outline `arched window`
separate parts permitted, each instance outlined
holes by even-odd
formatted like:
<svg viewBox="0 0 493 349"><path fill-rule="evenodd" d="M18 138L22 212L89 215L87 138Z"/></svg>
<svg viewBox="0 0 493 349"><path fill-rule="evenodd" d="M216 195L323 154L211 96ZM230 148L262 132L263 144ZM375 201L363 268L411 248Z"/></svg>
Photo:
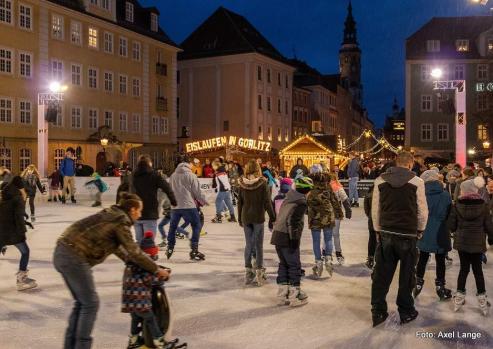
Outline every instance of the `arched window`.
<svg viewBox="0 0 493 349"><path fill-rule="evenodd" d="M55 158L54 156L55 169L59 169L60 167L60 165L64 157L65 152L64 149L55 149Z"/></svg>
<svg viewBox="0 0 493 349"><path fill-rule="evenodd" d="M31 154L31 149L26 148L22 148L19 152L19 168L21 173L24 169L25 169L32 163Z"/></svg>

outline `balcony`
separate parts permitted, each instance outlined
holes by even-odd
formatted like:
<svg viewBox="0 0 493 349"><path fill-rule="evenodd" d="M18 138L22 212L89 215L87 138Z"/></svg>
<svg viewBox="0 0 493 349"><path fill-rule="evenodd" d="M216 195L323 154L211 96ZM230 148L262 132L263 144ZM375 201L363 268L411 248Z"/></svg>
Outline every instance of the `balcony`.
<svg viewBox="0 0 493 349"><path fill-rule="evenodd" d="M163 76L167 76L167 65L163 63L158 63L160 62L156 63L156 74L159 75Z"/></svg>
<svg viewBox="0 0 493 349"><path fill-rule="evenodd" d="M168 110L167 98L163 97L157 97L156 100L156 111L161 112L169 111Z"/></svg>

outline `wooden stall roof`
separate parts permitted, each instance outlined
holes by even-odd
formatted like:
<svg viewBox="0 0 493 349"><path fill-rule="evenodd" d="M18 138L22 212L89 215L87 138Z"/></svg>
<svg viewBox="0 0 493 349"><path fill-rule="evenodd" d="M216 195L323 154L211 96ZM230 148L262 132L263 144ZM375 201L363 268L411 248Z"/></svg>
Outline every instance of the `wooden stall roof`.
<svg viewBox="0 0 493 349"><path fill-rule="evenodd" d="M280 156L287 155L290 153L322 153L330 155L338 155L338 154L320 141L314 137L309 135L305 135L297 139L287 146L281 150L279 154Z"/></svg>

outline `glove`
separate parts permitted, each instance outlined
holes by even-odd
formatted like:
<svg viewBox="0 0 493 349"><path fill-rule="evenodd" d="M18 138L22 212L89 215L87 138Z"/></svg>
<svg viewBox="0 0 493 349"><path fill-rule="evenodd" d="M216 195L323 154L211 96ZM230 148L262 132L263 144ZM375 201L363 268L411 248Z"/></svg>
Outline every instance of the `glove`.
<svg viewBox="0 0 493 349"><path fill-rule="evenodd" d="M417 234L417 238L418 240L422 239L423 235L423 231L418 231Z"/></svg>
<svg viewBox="0 0 493 349"><path fill-rule="evenodd" d="M33 225L29 222L27 221L25 221L25 225L29 227L31 228L29 229L34 229Z"/></svg>
<svg viewBox="0 0 493 349"><path fill-rule="evenodd" d="M346 209L345 212L345 216L347 219L351 219L352 215L352 210L350 209Z"/></svg>
<svg viewBox="0 0 493 349"><path fill-rule="evenodd" d="M268 224L268 228L272 233L274 221L270 220L269 220Z"/></svg>

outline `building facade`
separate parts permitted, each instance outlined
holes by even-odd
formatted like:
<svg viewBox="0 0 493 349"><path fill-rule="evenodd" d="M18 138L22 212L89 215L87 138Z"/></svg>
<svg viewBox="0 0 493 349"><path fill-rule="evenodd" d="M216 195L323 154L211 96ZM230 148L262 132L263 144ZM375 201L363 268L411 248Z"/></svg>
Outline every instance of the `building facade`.
<svg viewBox="0 0 493 349"><path fill-rule="evenodd" d="M301 87L296 86L296 81L293 90L293 104L292 111L293 109L292 128L292 138L296 139L306 134L310 134L312 129L311 110L311 105L310 101L311 95L311 90Z"/></svg>
<svg viewBox="0 0 493 349"><path fill-rule="evenodd" d="M134 161L139 153L150 153L158 167L176 149L176 77L178 48L158 25L159 13L156 8L143 8L136 0L91 0L77 1L55 0L2 0L0 6L0 163L18 173L30 163L37 164L37 113L38 93L48 92L48 86L54 81L67 86L55 120L49 127L49 172L57 167L67 147L80 147L81 162L95 167L97 155L103 150L97 134L112 135L106 150L107 162Z"/></svg>
<svg viewBox="0 0 493 349"><path fill-rule="evenodd" d="M392 107L392 113L386 116L385 123L383 130L383 135L391 145L397 148L405 146L405 112L403 108L399 108L399 106L395 98Z"/></svg>
<svg viewBox="0 0 493 349"><path fill-rule="evenodd" d="M487 144L491 140L492 118L492 104L493 78L491 74L493 53L493 16L476 16L475 17L433 18L406 40L406 123L405 144L416 152L428 157L440 157L451 160L455 158L455 100L454 91L434 91L434 80L431 76L431 69L441 68L444 76L439 80L466 80L466 144L470 154L484 152L483 143Z"/></svg>
<svg viewBox="0 0 493 349"><path fill-rule="evenodd" d="M292 100L293 86L293 68L287 61L245 18L224 8L220 7L180 45L184 51L179 54L179 127L188 138L184 142L194 141L225 136L235 136L270 142L273 149L280 149L291 141Z"/></svg>

